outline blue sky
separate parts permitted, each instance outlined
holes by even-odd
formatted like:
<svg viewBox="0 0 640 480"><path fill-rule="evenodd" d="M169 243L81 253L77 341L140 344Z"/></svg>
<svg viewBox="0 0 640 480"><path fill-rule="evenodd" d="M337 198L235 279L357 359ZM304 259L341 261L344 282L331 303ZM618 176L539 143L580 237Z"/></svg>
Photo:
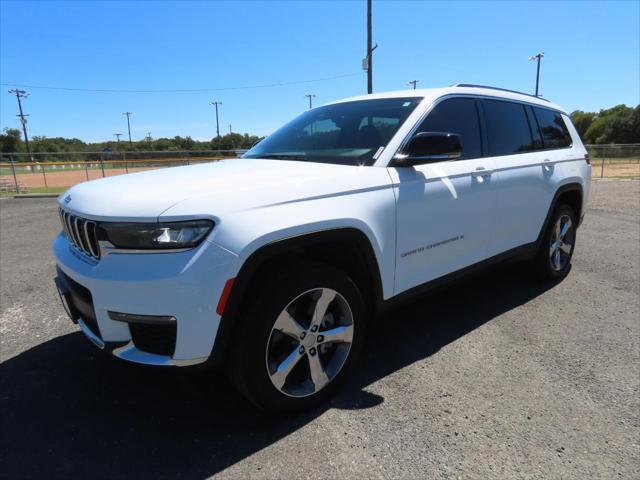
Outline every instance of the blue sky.
<svg viewBox="0 0 640 480"><path fill-rule="evenodd" d="M153 137L180 135L209 140L215 133L215 116L209 101L221 100L221 129L266 135L307 107L306 93L316 93L316 104L366 92L366 76L360 65L366 49L366 1L360 1L288 2L0 2L0 127L18 127L16 100L7 93L8 84L96 89L133 90L211 89L303 81L341 76L333 79L275 87L184 93L127 93L83 92L26 88L32 94L24 103L30 135L77 137L87 141L107 140L115 132L127 132L124 111L133 111L132 136L140 140L149 130ZM422 87L441 86L456 83L479 83L532 92L535 81L535 64L527 60L530 55L544 50L540 93L569 109L596 110L622 103L634 106L640 102L640 1L611 2L411 2L374 0L374 42L380 45L374 54L374 91L402 90L408 80L419 79Z"/></svg>

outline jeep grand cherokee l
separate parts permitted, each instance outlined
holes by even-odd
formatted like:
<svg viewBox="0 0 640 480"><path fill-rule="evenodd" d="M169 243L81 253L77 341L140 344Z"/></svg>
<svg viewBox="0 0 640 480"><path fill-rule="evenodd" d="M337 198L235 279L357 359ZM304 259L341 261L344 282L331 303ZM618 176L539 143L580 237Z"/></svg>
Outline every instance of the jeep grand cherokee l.
<svg viewBox="0 0 640 480"><path fill-rule="evenodd" d="M99 179L74 186L59 198L59 212L63 228L52 244L57 262L57 283L65 308L89 339L118 358L140 364L166 366L208 364L226 369L237 387L257 406L267 409L301 409L325 400L346 380L363 345L367 323L386 305L484 265L512 256L526 256L542 277L555 280L567 275L589 192L591 170L588 154L564 109L543 99L497 88L457 85L452 87L377 94L347 99L307 111L253 147L241 158Z"/></svg>

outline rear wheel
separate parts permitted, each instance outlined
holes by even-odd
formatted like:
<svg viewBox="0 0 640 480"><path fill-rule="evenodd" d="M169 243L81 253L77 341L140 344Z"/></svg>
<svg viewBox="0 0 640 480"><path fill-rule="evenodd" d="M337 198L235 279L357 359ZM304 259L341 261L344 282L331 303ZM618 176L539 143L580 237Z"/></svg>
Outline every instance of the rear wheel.
<svg viewBox="0 0 640 480"><path fill-rule="evenodd" d="M575 213L569 205L561 204L555 210L551 218L542 240L539 251L535 260L535 266L540 276L546 279L557 279L562 278L569 273L571 266L571 261L575 246L577 222Z"/></svg>
<svg viewBox="0 0 640 480"><path fill-rule="evenodd" d="M360 292L352 280L340 270L324 264L304 263L285 272L261 286L257 300L240 323L231 367L232 378L237 387L258 407L270 410L288 410L309 408L328 398L340 385L349 374L364 339L364 309Z"/></svg>

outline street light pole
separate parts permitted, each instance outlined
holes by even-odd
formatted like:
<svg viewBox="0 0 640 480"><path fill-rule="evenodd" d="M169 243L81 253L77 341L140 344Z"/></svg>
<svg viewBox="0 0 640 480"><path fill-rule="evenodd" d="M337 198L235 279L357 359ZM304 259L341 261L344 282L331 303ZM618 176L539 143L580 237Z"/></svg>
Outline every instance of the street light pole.
<svg viewBox="0 0 640 480"><path fill-rule="evenodd" d="M18 117L19 115L22 126L25 140L25 144L27 151L29 157L32 162L34 161L33 157L31 153L29 141L26 127L27 119L24 117L29 116L24 114L21 104L21 99L26 97L30 94L23 90L13 89L8 91L11 94L15 94L18 102L19 112Z"/></svg>
<svg viewBox="0 0 640 480"><path fill-rule="evenodd" d="M418 80L413 80L408 82L407 81L407 85L412 85L414 90L416 89L416 84L420 81Z"/></svg>
<svg viewBox="0 0 640 480"><path fill-rule="evenodd" d="M113 133L114 137L115 135L117 139L117 144L121 143L120 142L120 136L124 135L121 133Z"/></svg>
<svg viewBox="0 0 640 480"><path fill-rule="evenodd" d="M132 143L131 135L130 122L130 116L133 115L133 112L123 112L123 115L126 115L127 119L128 131L129 145L133 144Z"/></svg>
<svg viewBox="0 0 640 480"><path fill-rule="evenodd" d="M536 79L535 96L538 97L539 95L539 84L540 68L541 58L544 57L544 52L540 52L535 55L530 57L529 56L529 61L537 60L537 68Z"/></svg>
<svg viewBox="0 0 640 480"><path fill-rule="evenodd" d="M316 97L316 95L314 94L305 94L305 97L308 97L309 101L309 109L312 109L312 98Z"/></svg>

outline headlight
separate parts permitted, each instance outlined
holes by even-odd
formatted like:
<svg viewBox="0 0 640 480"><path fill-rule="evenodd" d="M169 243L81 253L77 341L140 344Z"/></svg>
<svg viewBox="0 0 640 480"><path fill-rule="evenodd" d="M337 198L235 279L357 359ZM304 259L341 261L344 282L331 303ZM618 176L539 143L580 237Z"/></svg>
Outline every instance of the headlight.
<svg viewBox="0 0 640 480"><path fill-rule="evenodd" d="M99 223L100 238L108 241L118 248L129 249L167 249L190 248L197 246L207 235L213 227L213 222L209 220L196 220L190 221L159 223Z"/></svg>

